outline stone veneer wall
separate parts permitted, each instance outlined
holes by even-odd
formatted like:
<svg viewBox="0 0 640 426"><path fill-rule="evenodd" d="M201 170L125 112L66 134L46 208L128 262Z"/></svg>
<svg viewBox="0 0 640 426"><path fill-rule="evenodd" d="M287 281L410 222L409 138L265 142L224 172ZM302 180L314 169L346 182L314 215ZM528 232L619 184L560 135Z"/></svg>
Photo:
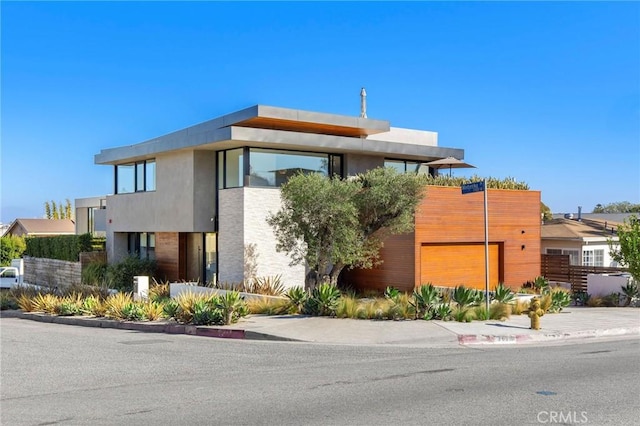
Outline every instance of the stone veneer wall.
<svg viewBox="0 0 640 426"><path fill-rule="evenodd" d="M250 188L244 188L244 245L254 245L255 249L257 269L256 276L263 277L280 275L283 283L287 287L299 286L304 287L306 271L305 265L290 266L291 258L285 253L276 252L276 239L273 229L266 221L269 214L277 212L281 207L281 201L280 190L276 188Z"/></svg>
<svg viewBox="0 0 640 426"><path fill-rule="evenodd" d="M106 252L91 252L87 253L80 253L80 262L71 262L54 259L26 257L24 257L24 282L43 286L56 287L62 287L81 283L81 278L82 268L93 261L106 261Z"/></svg>
<svg viewBox="0 0 640 426"><path fill-rule="evenodd" d="M281 206L280 191L275 188L255 188L246 187L221 190L219 194L219 214L218 255L219 261L218 278L219 282L242 282L244 278L245 266L250 263L255 263L255 276L264 277L280 275L283 283L286 287L303 286L306 271L304 265L289 266L290 259L286 254L276 252L275 236L271 227L266 223L266 219L269 214L278 210ZM246 256L246 250L249 246L253 246L255 255L252 259Z"/></svg>

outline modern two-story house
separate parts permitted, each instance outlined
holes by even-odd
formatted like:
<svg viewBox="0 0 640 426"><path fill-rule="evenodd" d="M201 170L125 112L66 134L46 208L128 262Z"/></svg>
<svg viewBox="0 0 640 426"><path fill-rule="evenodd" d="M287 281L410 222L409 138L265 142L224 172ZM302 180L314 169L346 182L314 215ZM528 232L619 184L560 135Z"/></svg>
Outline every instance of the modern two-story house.
<svg viewBox="0 0 640 426"><path fill-rule="evenodd" d="M439 147L436 132L391 127L389 121L258 105L137 144L102 150L94 159L97 164L113 166L115 193L106 199L106 228L108 261L113 262L130 253L157 260L159 277L171 280L238 282L244 280L247 269L254 269L257 276L280 275L286 286L303 285L306 273L304 265L290 266L290 258L275 251L275 236L266 222L267 215L278 210L281 202L279 187L291 176L299 171L346 177L380 166L394 167L401 171L436 173L423 163L448 157L464 158L463 149ZM411 283L421 280L416 255L420 257L422 242L415 238L406 248L411 263ZM526 206L534 205L532 216L538 225L527 237L539 235L539 192L523 191L529 193ZM446 200L430 213L444 219L449 215ZM533 277L539 273L539 247L534 247L537 260L530 269ZM501 240L496 242L496 260L504 271L506 258L499 261ZM474 232L472 245L482 241ZM400 251L392 256L404 257ZM468 240L463 237L453 243Z"/></svg>

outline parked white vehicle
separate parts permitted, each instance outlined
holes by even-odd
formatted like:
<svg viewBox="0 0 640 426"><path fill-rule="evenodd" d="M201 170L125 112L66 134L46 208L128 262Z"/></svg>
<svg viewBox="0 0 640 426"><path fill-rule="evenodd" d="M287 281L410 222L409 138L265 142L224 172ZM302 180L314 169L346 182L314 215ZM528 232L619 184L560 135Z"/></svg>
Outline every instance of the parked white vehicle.
<svg viewBox="0 0 640 426"><path fill-rule="evenodd" d="M8 289L12 287L20 285L23 283L22 278L23 278L19 271L19 269L15 267L0 267L0 288L4 289Z"/></svg>

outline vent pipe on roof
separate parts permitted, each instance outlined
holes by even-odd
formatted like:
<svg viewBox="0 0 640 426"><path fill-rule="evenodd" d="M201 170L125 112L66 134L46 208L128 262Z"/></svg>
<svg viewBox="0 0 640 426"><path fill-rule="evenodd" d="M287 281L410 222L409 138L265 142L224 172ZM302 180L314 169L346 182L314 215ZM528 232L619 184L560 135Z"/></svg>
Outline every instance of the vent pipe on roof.
<svg viewBox="0 0 640 426"><path fill-rule="evenodd" d="M578 206L578 216L577 220L580 221L581 221L581 214L582 206Z"/></svg>
<svg viewBox="0 0 640 426"><path fill-rule="evenodd" d="M361 110L360 117L363 118L367 118L366 109L366 92L364 86L361 90L360 94L361 100Z"/></svg>

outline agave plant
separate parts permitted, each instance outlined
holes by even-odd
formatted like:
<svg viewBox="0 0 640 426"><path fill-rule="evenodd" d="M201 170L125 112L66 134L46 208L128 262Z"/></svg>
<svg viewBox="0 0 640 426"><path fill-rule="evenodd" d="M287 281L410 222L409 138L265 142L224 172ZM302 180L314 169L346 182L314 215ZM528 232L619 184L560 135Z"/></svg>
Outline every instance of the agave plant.
<svg viewBox="0 0 640 426"><path fill-rule="evenodd" d="M305 303L308 298L309 294L301 287L298 286L290 288L285 295L289 299L291 304L295 309L297 313L302 313Z"/></svg>
<svg viewBox="0 0 640 426"><path fill-rule="evenodd" d="M68 316L77 315L81 313L82 302L82 296L79 294L71 294L60 299L58 304L55 307L55 314L62 316Z"/></svg>
<svg viewBox="0 0 640 426"><path fill-rule="evenodd" d="M514 300L515 296L509 287L505 287L503 283L499 283L494 290L493 296L493 300L499 303L510 303Z"/></svg>
<svg viewBox="0 0 640 426"><path fill-rule="evenodd" d="M324 283L313 289L311 296L305 305L305 312L312 315L327 316L334 315L336 311L341 294L338 288L333 285Z"/></svg>
<svg viewBox="0 0 640 426"><path fill-rule="evenodd" d="M633 300L639 297L640 295L639 289L636 281L630 278L625 286L621 286L622 292L626 298L623 306L629 306Z"/></svg>
<svg viewBox="0 0 640 426"><path fill-rule="evenodd" d="M122 309L122 319L132 321L141 321L146 319L142 306L138 303L133 301L124 305Z"/></svg>
<svg viewBox="0 0 640 426"><path fill-rule="evenodd" d="M192 324L196 325L224 324L225 318L223 310L214 304L211 299L200 298L202 299L196 300L192 306L193 310ZM222 298L212 300L220 303Z"/></svg>
<svg viewBox="0 0 640 426"><path fill-rule="evenodd" d="M387 286L384 292L384 297L395 302L397 302L398 299L400 295L400 291L396 288L391 286Z"/></svg>
<svg viewBox="0 0 640 426"><path fill-rule="evenodd" d="M549 308L549 312L560 312L564 307L568 306L571 302L571 298L570 294L566 291L562 289L555 289L550 293L551 297L551 305Z"/></svg>
<svg viewBox="0 0 640 426"><path fill-rule="evenodd" d="M243 299L241 298L239 293L235 291L228 291L223 295L219 296L215 306L222 311L224 324L228 325L237 320L242 314L246 314L246 307Z"/></svg>
<svg viewBox="0 0 640 426"><path fill-rule="evenodd" d="M452 295L452 299L461 309L469 307L476 303L477 294L474 289L467 288L462 285L457 287L456 287Z"/></svg>
<svg viewBox="0 0 640 426"><path fill-rule="evenodd" d="M591 297L591 295L584 291L578 291L573 294L572 298L576 306L587 306L588 302Z"/></svg>
<svg viewBox="0 0 640 426"><path fill-rule="evenodd" d="M165 302L163 306L163 315L168 318L176 318L177 312L178 314L179 307L178 303L174 300L170 300L166 302Z"/></svg>
<svg viewBox="0 0 640 426"><path fill-rule="evenodd" d="M545 294L549 292L549 282L546 278L542 276L537 276L534 280L532 284L536 292L540 294Z"/></svg>
<svg viewBox="0 0 640 426"><path fill-rule="evenodd" d="M438 305L437 305L434 310L434 318L440 320L447 321L451 319L452 311L451 306L448 304L443 303Z"/></svg>
<svg viewBox="0 0 640 426"><path fill-rule="evenodd" d="M81 313L85 315L92 315L97 317L101 317L105 315L106 308L102 300L97 296L87 296L82 302L80 309Z"/></svg>
<svg viewBox="0 0 640 426"><path fill-rule="evenodd" d="M436 304L440 303L440 295L437 289L431 284L423 285L415 289L413 295L415 301L416 311L416 316L422 317L424 319L431 319L435 316L433 310Z"/></svg>

